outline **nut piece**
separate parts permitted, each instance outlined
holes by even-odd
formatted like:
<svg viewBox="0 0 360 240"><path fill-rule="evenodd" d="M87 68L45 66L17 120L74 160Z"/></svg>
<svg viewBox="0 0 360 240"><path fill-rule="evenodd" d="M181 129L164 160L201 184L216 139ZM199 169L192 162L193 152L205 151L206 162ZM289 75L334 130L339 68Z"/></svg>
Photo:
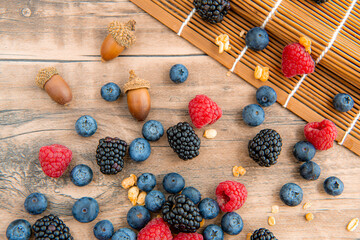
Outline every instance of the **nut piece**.
<svg viewBox="0 0 360 240"><path fill-rule="evenodd" d="M278 213L279 211L279 206L277 205L273 205L272 208L271 212L274 213Z"/></svg>
<svg viewBox="0 0 360 240"><path fill-rule="evenodd" d="M271 215L268 219L268 223L271 227L272 226L276 224L275 218L272 216Z"/></svg>
<svg viewBox="0 0 360 240"><path fill-rule="evenodd" d="M306 51L310 54L311 54L311 42L310 38L306 37L307 36L302 36L301 38L300 36L299 43L304 46Z"/></svg>
<svg viewBox="0 0 360 240"><path fill-rule="evenodd" d="M306 209L310 208L312 204L309 202L307 202L303 205L303 209Z"/></svg>
<svg viewBox="0 0 360 240"><path fill-rule="evenodd" d="M256 66L255 70L254 71L254 75L255 79L258 79L264 82L268 80L269 76L269 68L267 67Z"/></svg>
<svg viewBox="0 0 360 240"><path fill-rule="evenodd" d="M229 41L229 36L226 34L220 34L220 35L216 37L215 42L217 46L218 44L219 48L219 53L223 53L225 51L229 51L231 49Z"/></svg>
<svg viewBox="0 0 360 240"><path fill-rule="evenodd" d="M137 180L136 176L133 174L131 174L130 177L123 179L122 183L121 181L121 185L124 189L128 189L136 184L136 180Z"/></svg>
<svg viewBox="0 0 360 240"><path fill-rule="evenodd" d="M140 190L139 189L137 186L134 186L130 188L128 192L128 197L131 202L133 205L134 206L136 205Z"/></svg>
<svg viewBox="0 0 360 240"><path fill-rule="evenodd" d="M359 223L359 219L357 218L353 218L348 224L346 229L351 232L353 231L358 227Z"/></svg>
<svg viewBox="0 0 360 240"><path fill-rule="evenodd" d="M243 37L246 32L244 29L242 29L239 35L241 39Z"/></svg>
<svg viewBox="0 0 360 240"><path fill-rule="evenodd" d="M138 195L136 203L139 205L144 206L145 204L145 200L147 193L143 191Z"/></svg>
<svg viewBox="0 0 360 240"><path fill-rule="evenodd" d="M241 175L242 176L246 173L246 169L241 166L234 166L232 170L233 174L233 176L238 177Z"/></svg>
<svg viewBox="0 0 360 240"><path fill-rule="evenodd" d="M314 219L314 215L311 213L307 213L305 216L306 220L309 221L310 221Z"/></svg>
<svg viewBox="0 0 360 240"><path fill-rule="evenodd" d="M200 223L200 228L204 226L205 222L205 218L204 217Z"/></svg>
<svg viewBox="0 0 360 240"><path fill-rule="evenodd" d="M251 240L252 233L248 233L246 237L246 240Z"/></svg>
<svg viewBox="0 0 360 240"><path fill-rule="evenodd" d="M212 139L216 137L217 133L218 132L214 129L209 129L205 131L203 135L204 137L208 139Z"/></svg>

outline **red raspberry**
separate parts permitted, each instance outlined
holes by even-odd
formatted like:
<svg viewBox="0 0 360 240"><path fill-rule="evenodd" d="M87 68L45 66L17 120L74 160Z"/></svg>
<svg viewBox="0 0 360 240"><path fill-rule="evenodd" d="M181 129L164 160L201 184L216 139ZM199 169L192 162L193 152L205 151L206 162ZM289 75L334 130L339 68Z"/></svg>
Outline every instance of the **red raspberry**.
<svg viewBox="0 0 360 240"><path fill-rule="evenodd" d="M282 71L285 77L290 78L296 75L300 75L307 74L314 72L315 66L315 64L311 56L300 43L292 43L294 44L287 45L284 49L282 55Z"/></svg>
<svg viewBox="0 0 360 240"><path fill-rule="evenodd" d="M205 95L197 95L196 97L189 102L189 112L192 122L196 128L201 128L206 125L215 123L222 115L222 111L220 107L208 97Z"/></svg>
<svg viewBox="0 0 360 240"><path fill-rule="evenodd" d="M203 236L201 234L197 233L179 233L178 235L174 237L174 240L203 240Z"/></svg>
<svg viewBox="0 0 360 240"><path fill-rule="evenodd" d="M222 182L217 186L216 191L217 201L221 210L224 212L231 212L239 209L245 202L247 198L247 192L246 187L242 184L238 182L234 181L224 181L226 182Z"/></svg>
<svg viewBox="0 0 360 240"><path fill-rule="evenodd" d="M59 178L64 173L68 166L72 158L72 151L66 147L61 145L55 144L54 144L50 146L44 146L40 148L39 153L39 160L43 171L47 176L55 178Z"/></svg>
<svg viewBox="0 0 360 240"><path fill-rule="evenodd" d="M140 240L172 240L173 238L170 230L168 226L164 221L162 218L156 218L152 220L139 232L137 239Z"/></svg>
<svg viewBox="0 0 360 240"><path fill-rule="evenodd" d="M327 119L325 119L321 122L316 122L308 123L304 128L304 133L307 140L314 145L314 147L318 150L326 150L332 147L333 145L333 141L336 139L337 135L337 130L335 124L331 121Z"/></svg>

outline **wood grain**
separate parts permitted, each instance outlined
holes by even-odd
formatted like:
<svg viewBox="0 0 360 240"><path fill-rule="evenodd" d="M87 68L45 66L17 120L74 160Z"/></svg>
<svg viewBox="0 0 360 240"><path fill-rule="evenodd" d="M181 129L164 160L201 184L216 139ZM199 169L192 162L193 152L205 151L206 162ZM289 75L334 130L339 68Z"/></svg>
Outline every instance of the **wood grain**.
<svg viewBox="0 0 360 240"><path fill-rule="evenodd" d="M279 239L360 239L360 228L350 234L345 228L349 220L360 215L360 196L359 159L355 154L336 144L331 150L317 153L315 160L323 170L319 180L311 182L303 180L298 173L300 165L292 155L292 147L297 141L305 139L302 132L305 122L277 104L265 109L266 119L263 125L253 128L246 126L241 119L241 109L248 104L255 103L255 89L237 76L226 77L226 69L128 1L39 1L3 1L0 5L0 126L0 239L5 239L5 231L10 222L19 218L27 219L32 224L43 215L52 213L60 216L69 227L76 240L95 239L91 230L98 220L110 219L116 228L127 227L126 214L131 206L126 193L120 186L120 181L131 173L153 172L160 184L165 173L176 171L184 176L187 186L193 186L199 189L204 197L213 197L217 183L226 180L238 180L245 184L249 192L248 201L238 212L244 220L244 229L239 236L228 236L224 239L245 239L246 234L260 227L270 228ZM201 155L192 161L185 162L179 159L168 146L166 137L152 144L152 153L148 161L138 164L127 158L125 170L116 176L105 176L101 174L95 161L95 150L99 139L106 136L117 136L129 142L140 135L142 124L133 119L127 109L125 96L113 103L105 102L100 95L100 87L111 80L121 85L126 83L129 69L133 69L142 77L151 81L152 109L148 118L160 120L166 129L180 121L190 121L187 111L187 103L197 94L206 94L222 107L224 115L213 127L217 129L219 135L213 140L202 139ZM106 33L106 26L111 20L118 19L126 20L131 18L137 21L138 41L134 47L125 51L121 57L105 64L100 62L99 50ZM248 157L247 144L262 128L273 128L280 133L284 141L284 147L278 164L270 168L260 168ZM63 107L53 102L44 91L35 86L34 79L40 67L55 65L73 90L73 100L69 106ZM64 144L73 151L74 158L64 176L59 179L50 179L44 175L37 160L39 147L54 143ZM96 198L100 206L100 214L94 222L86 224L78 223L71 215L71 209L74 202L85 195ZM310 201L313 205L307 212L300 206L292 208L284 206L278 196L279 189L287 182L295 182L304 189L304 203ZM33 192L43 192L49 200L49 208L40 216L32 216L26 213L23 203L27 195ZM69 178L70 169L81 162L88 165L94 170L94 179L88 186L80 188L73 185ZM90 138L81 138L74 130L75 119L85 114L93 116L98 122L98 132ZM325 178L335 175L342 179L345 185L345 192L340 197L331 197L324 192L322 185ZM174 85L169 79L168 72L171 66L177 63L184 63L190 71L190 77L184 84ZM238 179L232 176L231 170L233 165L241 165L247 169L247 174ZM267 218L271 215L275 216L277 224L271 228L267 224ZM309 210L316 218L311 222L306 222L304 216ZM280 214L271 214L271 207L275 204L280 205ZM20 13L23 8L31 9L31 17L25 17ZM220 217L206 223L220 223ZM201 136L204 130L195 130ZM163 191L159 183L156 188Z"/></svg>

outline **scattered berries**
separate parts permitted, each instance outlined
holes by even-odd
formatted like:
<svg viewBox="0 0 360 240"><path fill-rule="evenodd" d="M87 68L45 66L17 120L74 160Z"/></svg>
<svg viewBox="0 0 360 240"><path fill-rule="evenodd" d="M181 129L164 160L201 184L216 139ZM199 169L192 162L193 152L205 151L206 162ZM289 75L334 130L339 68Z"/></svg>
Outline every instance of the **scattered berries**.
<svg viewBox="0 0 360 240"><path fill-rule="evenodd" d="M131 159L137 162L142 162L146 160L147 160L151 153L151 148L149 143L146 139L142 138L136 138L136 139L132 141L129 147L129 154Z"/></svg>
<svg viewBox="0 0 360 240"><path fill-rule="evenodd" d="M149 212L145 207L141 206L134 206L128 211L127 216L127 221L130 227L131 227L138 230L142 229L146 224L150 221L151 217Z"/></svg>
<svg viewBox="0 0 360 240"><path fill-rule="evenodd" d="M174 237L174 240L203 240L203 236L201 234L197 233L180 233Z"/></svg>
<svg viewBox="0 0 360 240"><path fill-rule="evenodd" d="M213 124L214 123L219 119L220 119L222 115L222 111L220 107L208 97L205 95L197 95L195 98L190 101L188 106L189 110L190 117L192 121L192 122L196 128L201 128L209 124Z"/></svg>
<svg viewBox="0 0 360 240"><path fill-rule="evenodd" d="M188 198L192 201L195 205L199 203L201 199L201 195L200 191L193 187L188 187L184 188L181 192L181 194L185 195Z"/></svg>
<svg viewBox="0 0 360 240"><path fill-rule="evenodd" d="M297 160L304 162L306 162L312 160L315 155L316 151L315 147L309 142L305 141L301 141L297 143L296 143L293 149L293 154Z"/></svg>
<svg viewBox="0 0 360 240"><path fill-rule="evenodd" d="M257 162L260 166L269 167L277 163L278 156L280 155L282 148L282 139L280 135L274 130L270 129L263 129L251 140L250 140L248 145L249 155L255 162Z"/></svg>
<svg viewBox="0 0 360 240"><path fill-rule="evenodd" d="M145 191L145 192L149 192L154 188L156 184L156 180L155 176L151 173L143 173L142 176L141 174L137 180L137 185L139 189Z"/></svg>
<svg viewBox="0 0 360 240"><path fill-rule="evenodd" d="M141 230L138 235L137 240L172 240L173 238L170 230L168 225L166 224L162 218L156 218L152 220L142 229Z"/></svg>
<svg viewBox="0 0 360 240"><path fill-rule="evenodd" d="M52 239L56 239L55 236L59 239L67 240L71 240L75 239L71 236L70 231L70 229L65 225L63 221L56 216L55 216L51 214L49 215L44 217L40 219L38 219L32 227L33 233L34 231L35 240Z"/></svg>
<svg viewBox="0 0 360 240"><path fill-rule="evenodd" d="M167 131L167 135L168 141L170 146L173 150L181 159L185 160L189 160L198 156L201 142L199 138L189 123L185 122L181 122L176 125L171 127Z"/></svg>
<svg viewBox="0 0 360 240"><path fill-rule="evenodd" d="M214 200L209 198L205 198L199 203L199 207L200 213L204 219L212 219L218 216L220 209L218 203Z"/></svg>
<svg viewBox="0 0 360 240"><path fill-rule="evenodd" d="M337 130L335 125L332 121L325 119L323 121L319 122L312 122L307 124L304 128L304 133L307 140L314 145L314 147L318 150L325 150L330 149L333 145L333 141L336 139L337 135Z"/></svg>
<svg viewBox="0 0 360 240"><path fill-rule="evenodd" d="M261 228L256 230L255 230L253 234L251 236L250 240L277 240L277 239L272 232L265 228Z"/></svg>
<svg viewBox="0 0 360 240"><path fill-rule="evenodd" d="M43 171L47 176L55 178L58 178L63 175L68 166L71 161L72 157L72 151L67 148L67 147L57 144L53 144L53 145L41 147L39 153L39 160Z"/></svg>
<svg viewBox="0 0 360 240"><path fill-rule="evenodd" d="M329 195L336 196L341 195L344 189L344 185L342 181L338 178L333 176L331 177L330 177L325 180L323 185L324 187L325 192L329 194Z"/></svg>
<svg viewBox="0 0 360 240"><path fill-rule="evenodd" d="M163 179L163 186L166 192L167 191L169 193L175 194L180 192L184 188L185 184L185 180L184 179L180 174L176 173L168 173Z"/></svg>
<svg viewBox="0 0 360 240"><path fill-rule="evenodd" d="M157 212L161 210L165 202L165 197L163 193L157 190L152 190L146 195L145 202L145 206L149 211L153 212Z"/></svg>
<svg viewBox="0 0 360 240"><path fill-rule="evenodd" d="M354 104L354 101L350 95L348 94L342 93L340 93L336 95L333 100L333 105L336 110L340 112L345 112L349 111L353 108Z"/></svg>
<svg viewBox="0 0 360 240"><path fill-rule="evenodd" d="M96 223L96 224L93 229L93 232L95 236L98 240L110 240L114 233L114 228L112 223L108 220L103 220Z"/></svg>
<svg viewBox="0 0 360 240"><path fill-rule="evenodd" d="M89 184L92 180L93 176L93 172L89 166L83 164L79 164L73 168L70 174L70 178L73 183L77 186L85 186Z"/></svg>
<svg viewBox="0 0 360 240"><path fill-rule="evenodd" d="M268 86L263 86L259 88L258 89L256 92L256 97L257 101L261 106L266 107L273 105L276 101L277 99L277 95L274 89Z"/></svg>
<svg viewBox="0 0 360 240"><path fill-rule="evenodd" d="M98 203L95 199L88 197L83 197L75 202L72 209L72 214L74 218L78 221L82 223L87 223L92 221L95 220L98 215L99 211L99 207Z"/></svg>
<svg viewBox="0 0 360 240"><path fill-rule="evenodd" d="M226 182L222 182L217 186L216 191L217 201L221 210L224 212L231 212L239 209L245 202L247 198L247 191L245 186L239 182L233 181L224 181Z"/></svg>
<svg viewBox="0 0 360 240"><path fill-rule="evenodd" d="M306 161L300 168L300 174L304 179L309 180L316 180L319 178L321 171L321 170L320 166L316 163L312 161Z"/></svg>
<svg viewBox="0 0 360 240"><path fill-rule="evenodd" d="M302 201L303 197L303 191L300 186L294 183L288 183L284 185L283 186L280 191L280 198L286 205L291 206L295 206L299 205Z"/></svg>
<svg viewBox="0 0 360 240"><path fill-rule="evenodd" d="M110 102L115 101L118 99L121 93L121 91L120 87L116 84L112 82L105 84L101 89L101 95L103 99Z"/></svg>
<svg viewBox="0 0 360 240"><path fill-rule="evenodd" d="M9 224L6 231L6 236L8 240L29 240L31 235L31 227L30 223L26 220L22 219L17 219Z"/></svg>
<svg viewBox="0 0 360 240"><path fill-rule="evenodd" d="M235 212L228 212L222 217L221 222L221 227L224 232L230 235L237 235L242 231L244 224L243 226L243 221L240 215Z"/></svg>
<svg viewBox="0 0 360 240"><path fill-rule="evenodd" d="M258 126L262 124L264 122L265 118L265 113L264 111L259 105L255 104L252 104L245 106L242 112L242 117L245 123L250 126Z"/></svg>
<svg viewBox="0 0 360 240"><path fill-rule="evenodd" d="M97 163L100 167L100 171L104 174L110 175L111 174L116 174L119 172L121 172L124 166L124 157L126 153L127 143L120 139L116 138L107 137L99 140L99 144L96 151L96 155Z"/></svg>
<svg viewBox="0 0 360 240"><path fill-rule="evenodd" d="M230 1L228 0L209 0L205 1L201 0L194 0L194 4L197 12L203 20L213 24L220 23L227 14L230 9Z"/></svg>
<svg viewBox="0 0 360 240"><path fill-rule="evenodd" d="M180 64L177 64L173 66L172 67L170 70L170 77L171 81L172 81L177 84L182 83L186 81L188 77L188 70L184 65Z"/></svg>
<svg viewBox="0 0 360 240"><path fill-rule="evenodd" d="M37 215L43 213L46 209L48 205L48 202L45 196L41 193L31 193L26 199L24 203L24 206L27 212L33 215Z"/></svg>
<svg viewBox="0 0 360 240"><path fill-rule="evenodd" d="M97 130L97 124L96 120L92 117L88 115L83 115L85 116L81 116L76 122L75 125L75 129L78 134L83 137L89 137L93 135Z"/></svg>
<svg viewBox="0 0 360 240"><path fill-rule="evenodd" d="M255 27L251 29L250 29L246 35L245 40L246 44L249 48L250 49L254 51L260 51L264 49L268 46L269 42L269 38L268 34L265 29L259 27Z"/></svg>
<svg viewBox="0 0 360 240"><path fill-rule="evenodd" d="M220 226L213 224L209 224L205 229L203 233L204 239L205 240L224 240L224 233Z"/></svg>
<svg viewBox="0 0 360 240"><path fill-rule="evenodd" d="M286 46L283 51L282 56L282 71L285 77L289 78L293 77L297 75L309 74L315 71L315 64L311 56L306 50L304 46L303 46L299 43L293 43L291 44Z"/></svg>
<svg viewBox="0 0 360 240"><path fill-rule="evenodd" d="M143 125L142 130L142 134L145 139L149 141L156 141L160 139L164 134L164 130L163 126L159 121L153 120L149 120Z"/></svg>
<svg viewBox="0 0 360 240"><path fill-rule="evenodd" d="M136 240L137 238L136 233L132 230L128 228L122 228L118 230L117 230L112 237L111 240Z"/></svg>

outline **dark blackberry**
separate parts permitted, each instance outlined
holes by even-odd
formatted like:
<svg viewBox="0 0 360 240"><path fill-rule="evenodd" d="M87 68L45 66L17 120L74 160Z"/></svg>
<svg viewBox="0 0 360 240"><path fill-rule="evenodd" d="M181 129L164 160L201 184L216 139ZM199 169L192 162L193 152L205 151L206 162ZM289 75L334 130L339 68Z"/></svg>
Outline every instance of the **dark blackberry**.
<svg viewBox="0 0 360 240"><path fill-rule="evenodd" d="M230 1L226 0L194 0L193 4L194 3L196 10L202 19L209 22L214 24L218 23L222 21L224 16L226 16L228 12L230 9Z"/></svg>
<svg viewBox="0 0 360 240"><path fill-rule="evenodd" d="M312 0L318 4L321 4L329 1L330 0Z"/></svg>
<svg viewBox="0 0 360 240"><path fill-rule="evenodd" d="M272 232L271 233L268 229L262 228L259 229L254 231L254 232L251 236L250 240L277 240L277 239Z"/></svg>
<svg viewBox="0 0 360 240"><path fill-rule="evenodd" d="M281 137L275 130L269 129L263 129L255 136L253 140L249 141L248 148L250 157L261 166L269 167L277 163L278 156L280 155L282 145L282 141Z"/></svg>
<svg viewBox="0 0 360 240"><path fill-rule="evenodd" d="M199 138L196 134L192 127L186 122L181 122L176 125L171 127L167 131L167 137L171 148L177 153L180 159L187 160L197 157L199 154L200 144L201 142Z"/></svg>
<svg viewBox="0 0 360 240"><path fill-rule="evenodd" d="M170 195L164 205L162 209L163 219L175 230L179 232L185 232L189 233L196 232L200 227L200 222L202 221L202 217L200 213L199 208L189 199L185 195L181 194L177 194L175 195Z"/></svg>
<svg viewBox="0 0 360 240"><path fill-rule="evenodd" d="M107 137L99 140L99 144L96 151L96 155L97 163L100 167L100 171L104 174L110 175L112 174L116 174L119 172L121 172L124 166L124 157L126 153L127 143L124 141L117 138Z"/></svg>
<svg viewBox="0 0 360 240"><path fill-rule="evenodd" d="M49 215L44 217L40 219L38 219L32 227L35 236L35 240L52 240L50 239L59 240L71 240L75 239L71 236L70 231L70 230L63 222L63 221L56 216L55 216L51 214Z"/></svg>

